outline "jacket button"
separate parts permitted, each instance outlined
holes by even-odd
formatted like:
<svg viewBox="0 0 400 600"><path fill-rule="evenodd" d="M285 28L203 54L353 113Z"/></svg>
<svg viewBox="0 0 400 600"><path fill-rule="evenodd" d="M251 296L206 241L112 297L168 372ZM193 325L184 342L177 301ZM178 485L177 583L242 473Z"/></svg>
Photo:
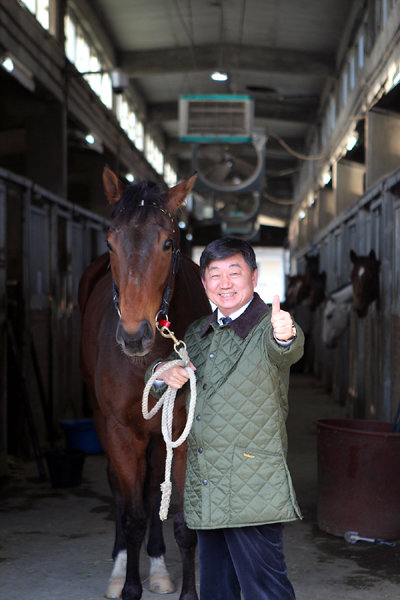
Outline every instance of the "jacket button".
<svg viewBox="0 0 400 600"><path fill-rule="evenodd" d="M204 385L203 383L202 389L205 390L207 389L207 383L205 383Z"/></svg>
<svg viewBox="0 0 400 600"><path fill-rule="evenodd" d="M198 452L201 454L203 452L203 448L199 447L201 448L198 448Z"/></svg>
<svg viewBox="0 0 400 600"><path fill-rule="evenodd" d="M202 483L204 484L202 485L207 485L208 484L208 480L206 479L204 479Z"/></svg>
<svg viewBox="0 0 400 600"><path fill-rule="evenodd" d="M197 415L196 418L197 421L200 421L201 420L201 416L199 415Z"/></svg>

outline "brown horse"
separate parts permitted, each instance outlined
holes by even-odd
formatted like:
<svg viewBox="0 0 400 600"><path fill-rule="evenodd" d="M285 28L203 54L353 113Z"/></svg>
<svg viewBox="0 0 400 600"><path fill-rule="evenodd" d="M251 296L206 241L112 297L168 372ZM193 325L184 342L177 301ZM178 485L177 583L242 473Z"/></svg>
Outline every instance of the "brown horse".
<svg viewBox="0 0 400 600"><path fill-rule="evenodd" d="M353 264L353 267L350 276L352 282L354 294L353 306L359 317L365 317L368 311L368 306L374 301L379 299L379 279L380 261L376 259L375 250L371 250L367 256L359 256L352 250L350 250L350 259Z"/></svg>
<svg viewBox="0 0 400 600"><path fill-rule="evenodd" d="M105 167L103 178L106 195L113 208L111 225L107 236L108 254L97 259L85 272L80 282L79 299L82 315L81 354L82 373L93 394L95 425L108 459L108 476L116 506L116 528L113 552L114 566L105 597L138 600L143 595L139 572L139 553L149 523L147 550L150 557L150 590L162 593L174 591L164 561L165 548L159 516L160 484L163 479L166 450L161 431L160 416L145 422L141 410L145 370L156 358L165 357L172 351L171 342L160 335L156 326L157 319L170 320L176 336L181 339L189 323L210 311L210 305L205 295L196 264L182 255L178 269L179 231L175 214L193 185L195 176L170 189L164 196L154 183L144 182L124 188L114 173ZM197 600L194 576L195 532L187 529L181 509L174 519L175 537L181 553L183 573L180 600ZM185 465L185 446L175 449L174 474L181 506ZM173 438L178 437L183 429L186 416L184 396L176 398Z"/></svg>

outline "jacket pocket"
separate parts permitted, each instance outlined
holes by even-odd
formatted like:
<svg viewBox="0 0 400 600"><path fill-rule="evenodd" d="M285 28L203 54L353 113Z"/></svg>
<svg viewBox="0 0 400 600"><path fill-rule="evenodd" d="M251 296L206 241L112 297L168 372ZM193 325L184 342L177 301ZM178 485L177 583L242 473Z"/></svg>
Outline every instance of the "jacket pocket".
<svg viewBox="0 0 400 600"><path fill-rule="evenodd" d="M288 513L292 514L292 506L284 456L280 453L268 452L255 447L235 447L233 457L230 487L230 495L231 517L235 522L244 524L249 523L275 522L288 517Z"/></svg>

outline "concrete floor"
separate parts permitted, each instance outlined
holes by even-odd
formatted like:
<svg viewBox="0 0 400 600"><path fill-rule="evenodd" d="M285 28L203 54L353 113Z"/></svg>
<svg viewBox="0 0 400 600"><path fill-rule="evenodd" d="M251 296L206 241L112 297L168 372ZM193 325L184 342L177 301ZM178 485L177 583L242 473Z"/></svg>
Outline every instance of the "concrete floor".
<svg viewBox="0 0 400 600"><path fill-rule="evenodd" d="M0 599L18 598L33 600L101 600L113 564L109 558L113 540L113 528L111 499L105 475L105 460L103 455L89 455L85 460L82 485L67 489L53 489L48 481L39 482L35 462L10 461L10 474L0 485ZM288 423L290 451L289 461L304 519L285 526L285 550L290 577L296 591L297 600L400 600L400 542L395 548L362 542L352 545L339 538L320 531L316 523L316 437L315 418L343 417L343 410L324 390L316 379L304 375L292 375L290 398L291 411ZM172 523L170 518L166 524L167 561L172 577L180 587L180 564L172 533ZM142 567L144 586L143 600L156 600L157 596L146 589L147 558L143 556ZM172 600L178 600L179 596L178 592L166 596Z"/></svg>

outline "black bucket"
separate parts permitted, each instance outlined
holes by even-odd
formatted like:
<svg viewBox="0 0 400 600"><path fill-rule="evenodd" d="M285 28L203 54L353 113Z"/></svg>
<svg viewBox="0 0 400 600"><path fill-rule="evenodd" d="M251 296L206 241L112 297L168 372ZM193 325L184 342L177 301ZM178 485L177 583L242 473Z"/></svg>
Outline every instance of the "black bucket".
<svg viewBox="0 0 400 600"><path fill-rule="evenodd" d="M400 539L400 433L390 433L391 423L356 419L322 419L317 421L318 435L318 485L317 518L319 529L342 537L346 531L357 531L360 536L372 538L391 539Z"/></svg>
<svg viewBox="0 0 400 600"><path fill-rule="evenodd" d="M46 455L46 459L52 487L57 488L66 488L79 486L81 484L83 468L86 452L79 449L67 449L65 450L59 450L48 452Z"/></svg>

